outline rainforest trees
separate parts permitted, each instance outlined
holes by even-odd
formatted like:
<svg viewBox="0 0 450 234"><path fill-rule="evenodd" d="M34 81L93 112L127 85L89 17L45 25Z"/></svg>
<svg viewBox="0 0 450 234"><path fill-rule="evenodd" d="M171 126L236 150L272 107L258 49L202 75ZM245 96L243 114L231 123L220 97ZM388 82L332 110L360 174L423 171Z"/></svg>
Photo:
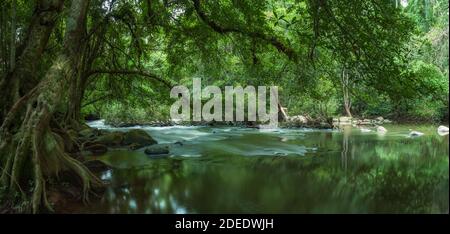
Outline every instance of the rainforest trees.
<svg viewBox="0 0 450 234"><path fill-rule="evenodd" d="M0 67L0 142L1 196L13 205L23 203L30 211L39 212L53 209L47 200L46 192L52 181L57 183L65 176L80 188L86 200L92 188L101 187L102 183L78 159L80 147L75 135L83 126L82 109L97 103L121 103L125 106L164 104L169 98L169 88L178 83L186 83L194 76L205 77L208 83L228 84L277 85L283 88L286 103L297 94L306 94L319 99L330 95L316 88L339 89L344 86L346 99L360 95L362 90L374 90L390 97L414 95L419 91L414 76L403 76L408 66L407 56L409 49L407 43L413 33L414 23L398 5L398 1L356 0L220 0L216 1L198 0L137 0L133 1L101 0L1 0ZM345 67L345 86L341 85L341 75Z"/></svg>

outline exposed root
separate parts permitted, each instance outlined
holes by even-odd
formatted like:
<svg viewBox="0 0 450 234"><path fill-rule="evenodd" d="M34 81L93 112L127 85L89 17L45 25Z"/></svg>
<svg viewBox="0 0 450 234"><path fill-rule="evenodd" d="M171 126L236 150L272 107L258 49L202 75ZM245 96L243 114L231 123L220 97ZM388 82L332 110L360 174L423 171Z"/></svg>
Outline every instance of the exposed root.
<svg viewBox="0 0 450 234"><path fill-rule="evenodd" d="M82 190L82 199L84 203L89 201L89 194L93 188L103 187L104 183L93 174L79 161L71 157L66 151L63 137L50 129L50 120L51 116L44 103L38 103L37 106L28 105L27 112L20 128L12 137L8 137L8 132L2 131L0 149L0 153L6 157L2 157L2 171L0 179L2 187L6 188L10 197L16 197L16 194L20 194L20 201L31 201L30 205L33 213L37 213L45 209L48 211L53 211L52 207L47 198L46 191L47 182L51 178L59 179L60 172L69 172L74 174L79 180ZM31 180L32 189L25 191L21 188L29 185Z"/></svg>

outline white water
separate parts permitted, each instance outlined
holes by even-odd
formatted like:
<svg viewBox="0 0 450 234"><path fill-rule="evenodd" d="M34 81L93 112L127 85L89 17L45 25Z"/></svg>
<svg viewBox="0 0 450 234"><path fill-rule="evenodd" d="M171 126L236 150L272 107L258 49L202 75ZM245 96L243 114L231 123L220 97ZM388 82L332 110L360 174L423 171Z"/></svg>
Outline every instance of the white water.
<svg viewBox="0 0 450 234"><path fill-rule="evenodd" d="M246 156L279 156L294 155L301 156L308 152L313 152L317 148L309 148L302 145L301 142L305 134L313 132L329 132L332 130L292 129L281 129L261 130L249 128L233 127L222 127L184 126L170 126L164 127L142 126L137 126L121 128L116 128L105 124L104 120L93 121L88 123L89 127L113 131L127 131L131 129L141 129L147 132L160 144L169 144L170 152L171 156L198 157L213 152L221 152L225 154L241 155Z"/></svg>

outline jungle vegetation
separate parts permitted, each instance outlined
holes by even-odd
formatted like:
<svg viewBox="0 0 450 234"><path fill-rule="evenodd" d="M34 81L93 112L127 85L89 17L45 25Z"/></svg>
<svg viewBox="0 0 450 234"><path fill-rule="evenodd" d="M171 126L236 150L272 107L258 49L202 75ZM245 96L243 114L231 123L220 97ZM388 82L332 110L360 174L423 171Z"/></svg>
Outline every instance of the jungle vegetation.
<svg viewBox="0 0 450 234"><path fill-rule="evenodd" d="M319 118L343 115L365 117L382 116L393 119L436 122L446 121L448 115L448 1L438 0L229 0L0 0L1 11L0 20L0 137L1 193L3 203L32 212L52 211L45 192L65 177L82 189L83 199L87 200L90 193L103 183L76 158L78 146L73 134L81 130L86 115L94 113L106 119L166 119L172 101L169 97L170 88L178 84L190 84L192 77L201 77L204 85L276 85L280 87L281 102L293 114L306 114Z"/></svg>

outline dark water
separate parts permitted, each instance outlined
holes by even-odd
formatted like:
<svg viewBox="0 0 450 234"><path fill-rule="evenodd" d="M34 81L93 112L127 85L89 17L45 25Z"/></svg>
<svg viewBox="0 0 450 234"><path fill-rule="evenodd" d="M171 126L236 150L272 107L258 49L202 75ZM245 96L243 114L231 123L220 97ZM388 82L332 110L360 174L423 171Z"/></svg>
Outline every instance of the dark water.
<svg viewBox="0 0 450 234"><path fill-rule="evenodd" d="M170 145L171 157L153 159L140 151L115 151L99 158L115 168L101 175L102 179L109 181L110 185L102 199L76 211L86 213L449 213L449 136L441 136L436 133L437 126L394 126L386 126L388 133L380 136L376 131L366 132L351 127L340 130L282 130L266 132L250 129L191 127L143 128L161 143L172 143L183 140L183 145ZM408 137L410 129L426 133L420 137Z"/></svg>

